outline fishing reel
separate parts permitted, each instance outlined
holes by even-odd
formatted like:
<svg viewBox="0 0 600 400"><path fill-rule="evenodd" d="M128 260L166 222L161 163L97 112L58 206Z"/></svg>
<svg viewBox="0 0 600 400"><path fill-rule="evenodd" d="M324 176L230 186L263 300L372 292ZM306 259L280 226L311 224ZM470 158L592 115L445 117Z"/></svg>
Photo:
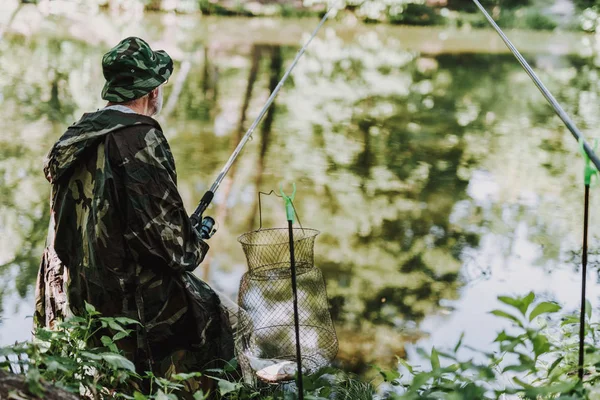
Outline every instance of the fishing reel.
<svg viewBox="0 0 600 400"><path fill-rule="evenodd" d="M210 239L217 231L216 221L211 217L209 216L205 216L202 220L200 228L201 238L204 239Z"/></svg>
<svg viewBox="0 0 600 400"><path fill-rule="evenodd" d="M216 222L213 218L209 216L205 216L202 220L200 224L195 226L194 227L200 235L200 237L204 240L210 239L217 231L218 226L217 226Z"/></svg>

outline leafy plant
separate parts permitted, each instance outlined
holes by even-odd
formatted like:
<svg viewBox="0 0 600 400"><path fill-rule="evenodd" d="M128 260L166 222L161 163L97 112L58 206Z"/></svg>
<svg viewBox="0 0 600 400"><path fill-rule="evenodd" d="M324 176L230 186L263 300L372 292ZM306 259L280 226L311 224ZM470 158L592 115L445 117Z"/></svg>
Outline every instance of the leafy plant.
<svg viewBox="0 0 600 400"><path fill-rule="evenodd" d="M373 366L379 378L366 382L336 368L325 368L304 378L305 400L364 400L384 397L393 400L431 399L495 399L508 395L524 399L592 399L600 395L600 377L599 324L592 321L591 304L586 307L586 356L584 381L579 381L577 360L579 317L575 315L558 316L562 308L555 302L537 301L533 293L519 297L499 296L502 307L491 311L492 315L510 322L510 327L496 335L493 351L485 352L465 347L462 336L454 348L447 351L418 349L418 354L430 364L428 368L416 367L398 357L398 369L386 370ZM200 372L176 374L167 379L146 372L143 379L151 385L143 389L139 384L141 380L132 363L120 353L116 343L132 333L127 327L138 323L130 319L103 317L89 304L85 316L72 318L58 325L55 330L37 329L35 342L17 344L13 347L0 349L0 355L6 359L0 366L22 374L31 395L42 396L48 382L69 392L82 394L89 398L122 398L134 400L177 400L181 391L189 391L188 383L202 376ZM295 399L298 393L294 385L256 387L240 382L235 360L224 368L204 371L205 377L216 381L215 398L227 400L265 399ZM460 355L464 349L473 352L485 361L464 360ZM107 332L100 338L102 347L88 347L93 336ZM193 396L196 400L208 399L210 394L199 389Z"/></svg>
<svg viewBox="0 0 600 400"><path fill-rule="evenodd" d="M392 375L394 383L403 389L392 395L393 399L496 399L503 395L514 395L524 399L584 399L589 397L600 377L596 371L600 358L593 355L597 353L597 324L587 323L588 353L586 360L586 377L582 383L577 377L575 329L579 319L574 315L563 318L557 330L550 327L546 321L562 309L554 302L535 302L535 295L530 293L522 297L500 296L499 300L508 308L492 310L491 314L509 321L513 328L500 332L495 339L496 352L479 352L488 362L478 364L472 360L461 361L457 355L462 346L462 337L451 352L440 352L434 348L429 354L420 348L419 354L430 361L431 369L421 371L405 363L401 364L405 373L404 379ZM510 387L499 384L507 380L511 382Z"/></svg>
<svg viewBox="0 0 600 400"><path fill-rule="evenodd" d="M42 382L49 382L69 392L83 394L93 398L98 398L114 391L131 387L131 380L138 378L134 364L120 353L115 343L128 336L132 330L126 327L139 323L131 319L120 317L115 318L101 317L92 305L86 303L86 314L82 317L73 317L57 324L56 329L37 328L34 334L34 341L0 349L0 354L5 360L0 366L13 371L18 370L26 375L30 392L41 397ZM103 346L91 348L87 345L100 331Z"/></svg>

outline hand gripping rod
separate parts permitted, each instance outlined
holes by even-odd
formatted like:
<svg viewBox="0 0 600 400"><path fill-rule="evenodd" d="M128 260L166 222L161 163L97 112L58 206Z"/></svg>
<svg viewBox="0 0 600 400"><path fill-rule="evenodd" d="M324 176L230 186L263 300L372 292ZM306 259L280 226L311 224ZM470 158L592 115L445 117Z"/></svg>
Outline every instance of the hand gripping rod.
<svg viewBox="0 0 600 400"><path fill-rule="evenodd" d="M276 96L301 57L320 29L332 13L335 8L332 7L323 17L308 40L298 52L295 58L270 96L260 113L251 126L247 131L208 191L203 196L192 216L191 215L192 226L198 225L204 212L211 202L218 188L239 154L242 150L256 128L273 102Z"/></svg>
<svg viewBox="0 0 600 400"><path fill-rule="evenodd" d="M496 31L527 73L534 83L550 104L577 141L583 140L583 148L590 159L599 170L600 168L600 160L595 153L589 144L585 141L584 136L561 106L537 76L531 67L493 19L487 12L478 0L472 0L475 4L484 15L488 21Z"/></svg>

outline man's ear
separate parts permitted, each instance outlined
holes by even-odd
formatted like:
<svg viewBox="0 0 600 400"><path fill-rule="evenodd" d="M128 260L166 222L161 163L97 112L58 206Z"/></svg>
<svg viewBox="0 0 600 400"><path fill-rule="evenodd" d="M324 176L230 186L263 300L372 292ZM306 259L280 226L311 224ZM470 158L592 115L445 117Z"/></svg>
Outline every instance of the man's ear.
<svg viewBox="0 0 600 400"><path fill-rule="evenodd" d="M154 89L149 93L149 98L152 99L156 99L158 96L159 92L159 88L158 87Z"/></svg>

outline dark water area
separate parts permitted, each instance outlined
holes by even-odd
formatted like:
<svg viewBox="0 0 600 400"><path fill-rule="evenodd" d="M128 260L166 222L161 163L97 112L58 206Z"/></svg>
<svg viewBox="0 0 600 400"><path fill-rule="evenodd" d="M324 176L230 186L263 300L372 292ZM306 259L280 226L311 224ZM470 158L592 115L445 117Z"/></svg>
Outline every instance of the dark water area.
<svg viewBox="0 0 600 400"><path fill-rule="evenodd" d="M497 307L497 295L535 293L575 309L578 301L578 270L572 254L580 248L583 209L582 164L577 145L511 55L500 50L489 31L472 32L471 42L448 46L460 32L396 27L332 26L325 29L309 49L218 192L209 213L220 223L208 257L196 272L215 287L235 298L246 264L237 236L259 227L258 193L298 185L295 204L303 226L319 230L315 248L316 263L325 276L332 314L340 341L339 364L361 373L372 363L391 365L397 356L414 356L414 345L450 347L464 330L467 343L484 349L503 325L486 313ZM164 48L176 59L176 71L166 87L164 111L158 118L170 143L177 165L180 190L190 213L214 179L296 53L311 23L288 20L282 36L240 36L239 31L261 31L257 21L216 19L191 22L190 18L146 16L132 24L100 14L86 21L90 34L81 35L81 22L66 16L52 16L31 28L37 17L32 13L15 21L0 43L0 297L1 304L0 345L29 338L38 265L47 232L49 186L42 173L44 155L66 127L84 112L104 107L99 95L103 82L100 65L101 55L121 38L131 34L145 36L155 47ZM598 135L598 75L597 50L593 37L572 35L552 43L556 36L532 33L526 56L588 137ZM273 196L262 198L263 226L286 227L283 203ZM594 269L589 298L595 303L599 293ZM592 244L597 245L597 232L591 228ZM267 31L280 22L263 22ZM592 192L592 210L600 203ZM519 39L527 42L527 32L518 32ZM597 226L598 218L592 211L592 227ZM427 41L417 33L434 35Z"/></svg>

